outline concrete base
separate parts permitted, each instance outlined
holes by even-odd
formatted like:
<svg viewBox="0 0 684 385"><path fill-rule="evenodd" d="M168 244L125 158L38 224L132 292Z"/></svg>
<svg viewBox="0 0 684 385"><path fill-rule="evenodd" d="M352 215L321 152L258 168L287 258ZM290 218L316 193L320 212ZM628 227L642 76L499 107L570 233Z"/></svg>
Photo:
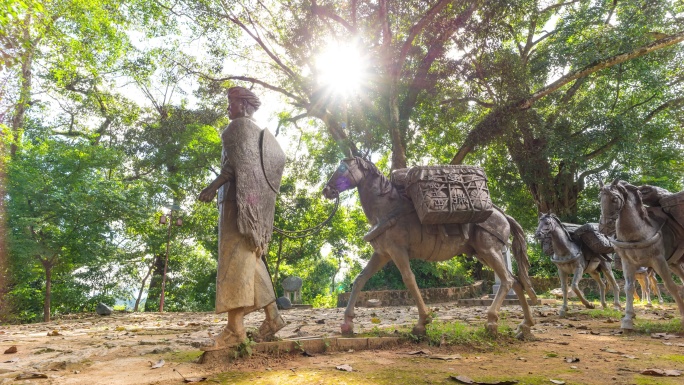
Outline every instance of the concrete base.
<svg viewBox="0 0 684 385"><path fill-rule="evenodd" d="M456 301L456 306L489 306L493 303L493 299L463 299ZM556 299L538 299L536 305L549 305L556 304ZM520 301L516 298L514 299L504 299L502 306L520 305ZM529 305L533 305L527 297L526 299Z"/></svg>
<svg viewBox="0 0 684 385"><path fill-rule="evenodd" d="M297 339L258 343L251 348L253 352L278 355L281 354L301 354L304 352L312 354L336 351L363 350L370 350L387 348L396 346L401 342L401 337L379 337L357 338L347 338L337 337L327 338L316 337L310 338ZM231 348L229 349L204 352L197 363L206 364L225 363L235 358L235 349Z"/></svg>

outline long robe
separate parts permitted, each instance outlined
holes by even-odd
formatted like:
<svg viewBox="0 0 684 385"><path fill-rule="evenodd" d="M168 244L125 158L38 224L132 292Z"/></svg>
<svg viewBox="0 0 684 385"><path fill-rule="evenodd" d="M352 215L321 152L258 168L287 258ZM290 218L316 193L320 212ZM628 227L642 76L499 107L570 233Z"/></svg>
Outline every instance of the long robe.
<svg viewBox="0 0 684 385"><path fill-rule="evenodd" d="M284 154L271 134L261 130L249 117L234 119L222 133L222 174L229 176L230 181L219 188L219 254L216 296L216 312L221 313L236 308L245 307L248 312L264 307L275 300L275 295L270 277L261 256L266 249L272 233L277 188L279 187L285 160Z"/></svg>

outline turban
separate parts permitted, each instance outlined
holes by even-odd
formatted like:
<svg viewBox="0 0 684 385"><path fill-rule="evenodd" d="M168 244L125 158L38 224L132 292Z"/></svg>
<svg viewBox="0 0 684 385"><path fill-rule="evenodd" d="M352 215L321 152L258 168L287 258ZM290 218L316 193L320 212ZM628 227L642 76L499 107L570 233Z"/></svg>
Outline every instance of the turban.
<svg viewBox="0 0 684 385"><path fill-rule="evenodd" d="M258 97L252 92L244 87L240 87L236 86L237 87L232 87L228 89L228 97L230 98L241 99L245 101L252 106L256 110L260 107L261 103Z"/></svg>

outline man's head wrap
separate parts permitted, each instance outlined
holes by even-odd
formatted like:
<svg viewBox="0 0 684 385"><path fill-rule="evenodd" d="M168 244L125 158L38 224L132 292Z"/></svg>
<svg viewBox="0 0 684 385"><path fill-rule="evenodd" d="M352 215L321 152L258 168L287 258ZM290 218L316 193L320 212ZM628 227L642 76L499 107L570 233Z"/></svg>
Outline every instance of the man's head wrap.
<svg viewBox="0 0 684 385"><path fill-rule="evenodd" d="M242 99L243 100L253 107L255 111L260 107L261 103L258 97L254 93L247 89L243 87L235 86L237 87L232 87L228 89L228 98Z"/></svg>

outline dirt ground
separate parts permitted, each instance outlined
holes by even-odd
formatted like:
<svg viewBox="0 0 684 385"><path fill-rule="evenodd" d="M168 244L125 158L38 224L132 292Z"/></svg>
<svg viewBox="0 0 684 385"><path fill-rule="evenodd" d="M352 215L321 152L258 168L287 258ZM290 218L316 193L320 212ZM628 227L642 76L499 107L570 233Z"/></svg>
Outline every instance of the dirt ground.
<svg viewBox="0 0 684 385"><path fill-rule="evenodd" d="M201 384L458 384L456 377L463 376L480 383L560 384L683 384L684 376L656 376L641 373L648 368L684 372L684 337L671 331L679 324L679 316L673 303L651 307L637 306L639 333L622 333L616 312L586 311L575 302L567 318L558 318L558 304L533 307L537 324L532 330L536 338L532 341L518 341L506 338L492 342L485 339L469 345L429 346L425 343L406 342L390 350L332 352L323 354L289 353L277 356L258 354L217 365L198 364L199 346L220 330L226 320L212 313L119 313L105 317L89 314L69 317L48 323L0 326L0 352L17 351L0 356L0 384L183 384L183 377L194 380L206 378ZM338 336L343 309L294 309L282 313L289 323L277 336L282 339ZM357 332L394 331L412 325L418 317L414 307L357 308ZM449 304L430 305L436 315L435 324L454 321L477 326L484 322L486 307L459 307ZM521 320L520 306L503 307L501 324L513 327ZM257 327L264 315L255 313L246 320L247 327ZM31 373L43 375L48 378L20 379Z"/></svg>

